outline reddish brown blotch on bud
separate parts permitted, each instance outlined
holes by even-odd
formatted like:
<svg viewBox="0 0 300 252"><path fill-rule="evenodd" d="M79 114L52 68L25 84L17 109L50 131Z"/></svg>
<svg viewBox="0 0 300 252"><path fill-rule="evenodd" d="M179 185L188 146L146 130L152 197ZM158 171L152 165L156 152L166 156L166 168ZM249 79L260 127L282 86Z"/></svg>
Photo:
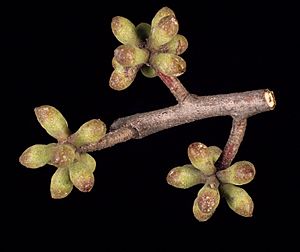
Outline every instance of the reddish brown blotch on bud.
<svg viewBox="0 0 300 252"><path fill-rule="evenodd" d="M200 222L207 221L212 216L219 204L220 200L220 194L218 188L218 183L216 179L212 178L211 180L207 180L206 184L202 187L198 193L198 195L194 202L193 209L194 216L195 216L197 220L202 221Z"/></svg>
<svg viewBox="0 0 300 252"><path fill-rule="evenodd" d="M255 169L254 165L250 162L246 161L240 161L235 163L229 167L223 170L217 172L216 174L219 180L223 183L228 183L236 185L241 185L246 184L253 180L254 177L256 172Z"/></svg>
<svg viewBox="0 0 300 252"><path fill-rule="evenodd" d="M208 147L205 145L199 142L195 142L195 143L190 144L188 148L188 156L192 164L198 169L206 175L210 175L215 173L216 169L213 163L217 160L221 153L221 151L218 147L214 146Z"/></svg>
<svg viewBox="0 0 300 252"><path fill-rule="evenodd" d="M109 82L109 86L113 89L119 91L123 90L127 88L131 85L134 80L139 69L136 65L135 67L128 67L116 68L112 73Z"/></svg>
<svg viewBox="0 0 300 252"><path fill-rule="evenodd" d="M158 71L159 71L166 75L171 76L179 76L183 74L186 70L186 62L179 56L173 54L167 53L158 53L151 56L150 61L151 66Z"/></svg>
<svg viewBox="0 0 300 252"><path fill-rule="evenodd" d="M57 167L66 167L73 163L76 154L75 152L76 150L74 146L70 144L52 144L52 148L53 154L52 158L49 163L50 164Z"/></svg>
<svg viewBox="0 0 300 252"><path fill-rule="evenodd" d="M122 45L118 47L117 47L114 52L114 57L117 62L121 65L125 67L131 67L146 63L148 59L149 55L149 53L147 50L143 49L130 45Z"/></svg>
<svg viewBox="0 0 300 252"><path fill-rule="evenodd" d="M172 40L174 36L178 33L179 27L179 25L175 15L170 15L162 18L160 20L157 24L158 25L153 25L151 28L151 32L149 40L150 47L154 49L159 49L159 47L167 43Z"/></svg>
<svg viewBox="0 0 300 252"><path fill-rule="evenodd" d="M161 46L160 51L163 52L170 53L174 54L179 55L185 52L188 47L188 42L186 38L183 35L177 34L171 41L166 44Z"/></svg>

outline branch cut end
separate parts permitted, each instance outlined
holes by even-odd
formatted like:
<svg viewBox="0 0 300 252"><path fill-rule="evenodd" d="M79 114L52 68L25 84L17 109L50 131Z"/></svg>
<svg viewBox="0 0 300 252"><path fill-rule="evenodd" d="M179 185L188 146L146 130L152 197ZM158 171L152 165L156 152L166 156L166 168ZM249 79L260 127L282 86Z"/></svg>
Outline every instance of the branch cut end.
<svg viewBox="0 0 300 252"><path fill-rule="evenodd" d="M266 101L268 106L272 109L274 109L276 105L276 101L275 99L274 92L267 89L266 88L264 95Z"/></svg>

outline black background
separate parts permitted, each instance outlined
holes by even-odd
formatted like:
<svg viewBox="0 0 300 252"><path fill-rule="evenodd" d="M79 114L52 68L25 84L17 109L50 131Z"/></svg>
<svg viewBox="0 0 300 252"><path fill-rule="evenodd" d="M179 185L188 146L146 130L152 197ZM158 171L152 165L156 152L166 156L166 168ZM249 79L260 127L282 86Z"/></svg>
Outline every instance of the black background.
<svg viewBox="0 0 300 252"><path fill-rule="evenodd" d="M264 1L244 3L227 1L194 1L190 4L185 1L148 1L137 3L128 2L116 2L91 5L85 3L65 5L17 5L10 8L4 23L7 28L4 38L7 55L5 74L9 77L5 83L13 91L9 103L5 103L4 115L9 110L10 121L6 144L8 154L13 154L5 168L11 172L5 192L7 199L6 209L11 218L11 227L30 227L42 230L52 227L57 228L74 224L82 233L94 226L98 232L109 229L124 230L135 225L142 227L174 227L175 231L193 227L201 234L217 227L235 227L243 230L249 228L258 231L261 227L271 232L284 223L293 224L297 219L295 202L298 189L295 181L298 162L292 160L299 147L295 121L299 117L291 111L297 102L291 97L297 80L293 75L295 68L293 64L294 22L293 7ZM122 92L113 91L108 87L113 51L119 44L110 31L110 23L113 16L120 15L129 18L133 23L150 22L155 13L165 5L173 9L179 21L181 33L189 39L189 49L182 55L187 63L187 72L179 78L190 92L203 95L209 95L268 88L274 91L278 103L274 111L257 115L249 119L246 134L236 160L249 160L255 164L257 171L256 178L249 184L244 186L255 202L254 217L242 218L231 211L223 199L212 219L205 223L200 223L193 217L192 204L200 187L183 190L173 188L166 183L165 178L171 167L188 163L186 151L189 144L195 141L200 141L208 145L224 147L231 127L231 118L212 118L164 131L140 140L133 140L93 154L97 162L95 186L91 192L84 194L74 189L70 196L62 200L54 200L50 198L49 185L54 168L49 166L36 170L29 170L18 164L18 157L27 147L36 143L48 143L54 140L38 125L33 112L34 107L45 104L53 105L60 110L69 122L69 127L74 131L83 123L93 118L101 118L108 126L119 117L173 105L176 101L158 78L146 79L140 73L131 87Z"/></svg>

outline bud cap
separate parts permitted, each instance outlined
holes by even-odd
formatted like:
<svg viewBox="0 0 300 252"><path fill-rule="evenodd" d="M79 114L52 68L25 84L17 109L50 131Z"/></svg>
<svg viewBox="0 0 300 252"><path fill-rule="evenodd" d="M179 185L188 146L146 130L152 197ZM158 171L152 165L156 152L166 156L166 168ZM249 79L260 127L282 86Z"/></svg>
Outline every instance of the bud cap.
<svg viewBox="0 0 300 252"><path fill-rule="evenodd" d="M106 133L106 126L101 120L97 119L93 119L83 124L70 138L70 142L73 144L77 147L79 147L86 144L95 143L99 141Z"/></svg>
<svg viewBox="0 0 300 252"><path fill-rule="evenodd" d="M119 16L117 16L113 18L111 24L112 31L116 38L123 44L129 44L138 46L140 43L140 39L139 39L134 25L131 21L126 18Z"/></svg>
<svg viewBox="0 0 300 252"><path fill-rule="evenodd" d="M185 189L201 183L205 183L206 179L206 176L201 172L190 164L187 164L187 165L175 167L176 168L171 169L167 176L167 183L175 187Z"/></svg>
<svg viewBox="0 0 300 252"><path fill-rule="evenodd" d="M228 205L234 212L244 217L252 217L254 206L254 204L251 198L245 190L241 188L231 184L222 184L221 187L222 192L224 195Z"/></svg>
<svg viewBox="0 0 300 252"><path fill-rule="evenodd" d="M50 188L51 196L54 199L60 199L64 198L69 195L73 188L73 185L71 181L70 182L69 171L67 168L58 168L51 178Z"/></svg>
<svg viewBox="0 0 300 252"><path fill-rule="evenodd" d="M219 180L223 183L228 183L236 185L241 185L246 184L250 182L254 179L255 173L256 173L254 165L250 162L246 161L240 161L235 163L229 167L223 170L217 172L216 174Z"/></svg>
<svg viewBox="0 0 300 252"><path fill-rule="evenodd" d="M179 56L173 54L165 53L157 53L159 54L154 54L150 59L151 66L155 69L161 72L166 75L171 76L179 76L183 74L186 70L186 62Z"/></svg>
<svg viewBox="0 0 300 252"><path fill-rule="evenodd" d="M41 167L47 164L52 158L53 153L51 147L47 145L37 144L26 149L22 154L19 159L19 162L24 166L28 168L32 168L33 169Z"/></svg>
<svg viewBox="0 0 300 252"><path fill-rule="evenodd" d="M41 125L47 132L50 135L55 138L59 141L67 139L70 133L68 127L67 121L66 120L60 112L55 108L51 106L47 105L43 105L34 109L34 111L38 121Z"/></svg>

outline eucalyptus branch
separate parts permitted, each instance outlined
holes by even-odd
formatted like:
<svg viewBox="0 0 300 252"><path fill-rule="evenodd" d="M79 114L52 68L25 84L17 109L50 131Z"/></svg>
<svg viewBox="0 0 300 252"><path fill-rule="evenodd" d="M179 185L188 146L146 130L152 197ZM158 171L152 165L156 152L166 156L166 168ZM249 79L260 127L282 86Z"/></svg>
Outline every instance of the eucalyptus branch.
<svg viewBox="0 0 300 252"><path fill-rule="evenodd" d="M247 118L256 114L272 110L275 105L275 99L272 91L266 90L257 90L253 91L209 96L204 96L188 95L184 101L180 104L166 108L144 113L137 114L116 120L111 126L111 132L103 137L98 143L88 144L80 147L79 152L89 152L110 147L114 144L124 142L130 139L139 139L163 130L187 123L207 118L219 116L231 116L235 118ZM120 139L120 134L119 132L122 128L126 133ZM235 134L236 130L232 131L230 139L232 138L236 139ZM229 151L228 147L223 150L225 151ZM234 151L230 156L235 155Z"/></svg>
<svg viewBox="0 0 300 252"><path fill-rule="evenodd" d="M175 14L171 9L164 7L156 13L150 24L142 23L136 26L126 18L119 16L113 18L111 25L112 31L116 38L123 44L115 49L112 61L113 70L109 82L111 88L118 91L124 90L131 85L139 71L146 77L151 78L158 76L168 88L177 101L177 105L144 113L140 113L118 119L111 125L109 133L105 124L99 119L94 119L84 123L74 134L69 130L67 121L61 113L54 107L46 105L35 108L35 113L38 121L48 134L55 138L58 142L47 144L36 144L26 149L19 158L20 163L28 168L35 169L48 164L58 167L52 177L50 187L52 198L59 199L66 197L72 190L74 186L82 192L87 192L91 190L94 184L94 173L96 166L96 161L87 152L105 149L132 139L140 139L150 135L173 127L207 118L222 116L231 116L233 120L230 134L223 151L218 146L208 146L199 142L191 143L188 148L188 156L191 163L173 168L167 176L167 182L174 187L185 189L198 184L204 184L198 193L193 206L194 216L200 221L206 221L211 217L219 204L221 191L231 209L240 215L246 217L252 216L254 204L251 198L244 189L236 186L248 183L253 179L256 171L254 165L248 161L240 161L230 165L237 153L244 136L248 118L259 113L273 110L276 104L273 92L267 89L258 90L236 93L207 96L199 96L189 93L177 77L183 74L186 70L186 62L180 55L187 49L188 45L187 39L182 35L178 34L179 27Z"/></svg>

